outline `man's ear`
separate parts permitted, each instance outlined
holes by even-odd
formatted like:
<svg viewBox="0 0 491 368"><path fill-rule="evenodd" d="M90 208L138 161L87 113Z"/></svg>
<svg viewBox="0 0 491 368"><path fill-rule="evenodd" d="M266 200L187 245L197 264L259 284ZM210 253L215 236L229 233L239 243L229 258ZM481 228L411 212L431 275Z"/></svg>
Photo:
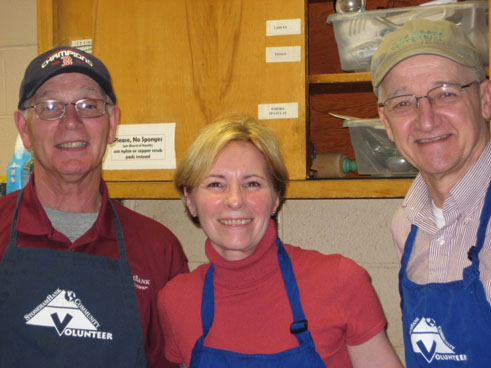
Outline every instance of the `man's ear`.
<svg viewBox="0 0 491 368"><path fill-rule="evenodd" d="M109 132L107 145L108 144L112 144L114 142L118 125L119 121L120 110L118 106L116 105L115 105L111 107L112 111L111 115L109 117L110 132Z"/></svg>
<svg viewBox="0 0 491 368"><path fill-rule="evenodd" d="M390 141L394 142L394 134L393 134L391 126L384 112L384 111L383 107L379 107L378 110L379 117L385 128L387 133L387 135Z"/></svg>
<svg viewBox="0 0 491 368"><path fill-rule="evenodd" d="M28 124L24 111L18 110L14 112L14 119L17 129L22 140L25 148L29 151L32 147L32 143L29 134Z"/></svg>
<svg viewBox="0 0 491 368"><path fill-rule="evenodd" d="M481 106L482 114L484 119L487 120L491 119L491 82L487 79L486 79L480 84Z"/></svg>

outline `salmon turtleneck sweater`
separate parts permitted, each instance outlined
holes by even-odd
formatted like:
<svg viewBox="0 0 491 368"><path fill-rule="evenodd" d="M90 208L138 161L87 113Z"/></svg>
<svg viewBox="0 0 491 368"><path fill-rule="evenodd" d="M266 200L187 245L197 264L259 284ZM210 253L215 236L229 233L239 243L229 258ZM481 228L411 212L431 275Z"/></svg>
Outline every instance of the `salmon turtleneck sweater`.
<svg viewBox="0 0 491 368"><path fill-rule="evenodd" d="M259 353L272 354L298 346L295 336L290 333L292 314L279 266L275 240L277 236L275 223L272 219L267 231L252 255L240 261L228 261L219 255L207 239L205 245L206 255L215 268L214 275L215 313L212 327L205 341L205 346L249 354ZM379 300L370 282L368 273L353 261L340 255L325 255L318 252L284 244L291 261L300 292L301 301L316 348L328 367L352 367L345 345L357 345L365 342L385 328L386 322ZM161 326L165 335L165 350L167 359L189 366L192 350L196 341L202 335L201 318L201 300L205 274L209 267L210 263L200 266L191 273L179 275L169 282L158 295L158 308Z"/></svg>

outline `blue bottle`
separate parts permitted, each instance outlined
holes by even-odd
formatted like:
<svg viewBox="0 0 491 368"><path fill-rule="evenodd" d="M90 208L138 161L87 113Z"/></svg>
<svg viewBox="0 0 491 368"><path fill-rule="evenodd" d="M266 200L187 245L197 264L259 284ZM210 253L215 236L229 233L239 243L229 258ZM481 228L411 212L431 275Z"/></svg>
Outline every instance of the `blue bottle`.
<svg viewBox="0 0 491 368"><path fill-rule="evenodd" d="M14 191L21 189L26 185L29 179L32 169L33 160L32 153L25 149L23 145L22 140L18 134L16 142L13 156L8 166L7 171L7 179L6 192L7 194Z"/></svg>

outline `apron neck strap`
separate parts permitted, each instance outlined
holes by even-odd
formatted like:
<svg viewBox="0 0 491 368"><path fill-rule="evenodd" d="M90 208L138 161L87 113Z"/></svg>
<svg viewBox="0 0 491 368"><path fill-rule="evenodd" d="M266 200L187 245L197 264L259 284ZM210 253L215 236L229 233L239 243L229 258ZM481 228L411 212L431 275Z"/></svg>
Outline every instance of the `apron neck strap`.
<svg viewBox="0 0 491 368"><path fill-rule="evenodd" d="M276 239L278 260L284 284L289 300L293 318L293 322L290 326L291 333L295 335L300 344L310 343L311 341L307 323L300 299L300 294L290 259L279 238ZM202 334L201 338L204 339L207 335L212 325L214 317L214 294L213 279L214 265L211 264L206 273L202 292L201 311Z"/></svg>
<svg viewBox="0 0 491 368"><path fill-rule="evenodd" d="M207 335L213 322L214 316L214 292L213 279L214 265L210 263L210 266L205 276L205 278L202 292L201 313L201 318L202 328L203 334L202 333L203 340Z"/></svg>
<svg viewBox="0 0 491 368"><path fill-rule="evenodd" d="M417 225L413 224L412 226L411 224L411 229L409 234L405 243L403 255L401 259L401 272L406 272L407 267L414 243L418 229Z"/></svg>
<svg viewBox="0 0 491 368"><path fill-rule="evenodd" d="M480 222L479 227L477 233L475 249L474 253L477 255L479 253L483 246L486 235L486 231L488 226L489 219L491 214L491 183L490 181L487 191L483 207L480 218ZM476 256L472 258L477 258Z"/></svg>
<svg viewBox="0 0 491 368"><path fill-rule="evenodd" d="M110 204L113 214L114 224L116 236L118 247L120 260L127 260L127 256L124 244L124 240L122 231L122 227L115 207L111 199L109 197L108 199L108 203Z"/></svg>
<svg viewBox="0 0 491 368"><path fill-rule="evenodd" d="M108 198L108 202L111 207L113 214L114 224L116 236L118 247L119 256L120 260L127 260L127 256L124 244L124 240L122 232L122 228L114 205L111 199ZM8 247L16 247L17 235L16 226L18 215L18 211L21 199L23 195L24 189L23 187L18 194L15 208L11 226L10 237Z"/></svg>
<svg viewBox="0 0 491 368"><path fill-rule="evenodd" d="M12 247L16 246L17 234L17 232L15 228L16 227L18 211L19 205L23 194L24 188L22 188L18 194L15 208L12 220L11 227L9 243L9 247L13 246Z"/></svg>
<svg viewBox="0 0 491 368"><path fill-rule="evenodd" d="M479 259L478 255L482 248L486 237L487 229L491 213L491 183L490 181L486 194L483 207L481 213L477 232L475 245L470 248L468 255L472 262L472 268L477 271L479 268ZM413 224L405 244L403 255L401 259L401 268L400 272L405 274L407 271L407 267L413 247L418 229L417 225Z"/></svg>
<svg viewBox="0 0 491 368"><path fill-rule="evenodd" d="M290 326L290 332L294 334L300 344L306 342L310 335L308 331L308 322L306 319L300 300L300 293L290 258L287 253L279 238L276 238L277 251L279 264L283 280L290 304L293 318L293 321Z"/></svg>

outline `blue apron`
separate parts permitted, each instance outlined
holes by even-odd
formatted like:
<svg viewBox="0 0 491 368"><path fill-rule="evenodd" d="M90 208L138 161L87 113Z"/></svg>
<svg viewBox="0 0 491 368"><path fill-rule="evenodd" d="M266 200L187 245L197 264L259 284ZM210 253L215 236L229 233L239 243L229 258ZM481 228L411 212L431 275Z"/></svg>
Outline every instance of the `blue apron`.
<svg viewBox="0 0 491 368"><path fill-rule="evenodd" d="M10 240L0 263L0 368L27 367L48 367L53 368L80 367L146 367L143 337L132 276L125 250L121 227L114 205L109 201L112 208L119 252L119 260L76 252L20 247L16 246L17 232L15 228L19 204L22 196L20 191L13 219Z"/></svg>
<svg viewBox="0 0 491 368"><path fill-rule="evenodd" d="M278 238L276 242L278 249L278 257L280 268L292 311L294 321L289 328L298 340L299 346L279 353L271 354L243 354L204 346L204 341L211 327L214 316L214 310L213 263L209 268L206 274L202 294L201 315L203 335L197 340L192 352L190 368L202 368L206 367L213 368L229 367L238 368L259 368L263 367L272 368L326 368L320 356L315 350L314 342L308 330L307 322L301 305L299 291L289 256Z"/></svg>
<svg viewBox="0 0 491 368"><path fill-rule="evenodd" d="M405 353L407 368L426 367L458 367L491 368L491 307L487 301L483 285L479 278L479 260L478 255L483 246L490 216L491 208L491 185L488 189L478 228L475 247L471 249L472 264L463 270L463 280L444 283L432 283L424 285L420 285L410 281L407 275L407 267L418 228L413 224L405 246L399 276L399 285L401 296L401 302L405 347Z"/></svg>

